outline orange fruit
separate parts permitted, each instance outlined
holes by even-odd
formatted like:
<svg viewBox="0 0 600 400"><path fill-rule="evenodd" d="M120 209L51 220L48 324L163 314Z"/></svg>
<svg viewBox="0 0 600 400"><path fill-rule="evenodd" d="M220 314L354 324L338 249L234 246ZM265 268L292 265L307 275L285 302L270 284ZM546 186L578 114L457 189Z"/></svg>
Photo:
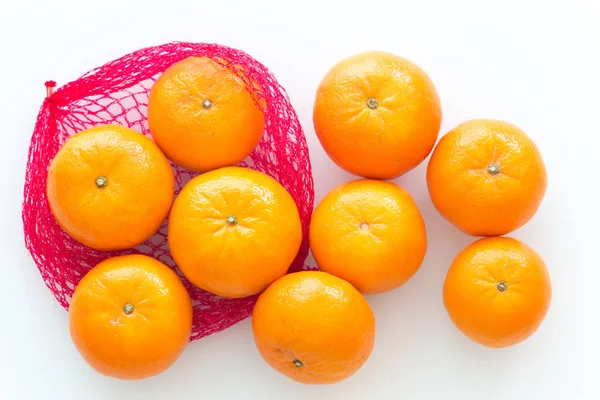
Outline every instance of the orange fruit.
<svg viewBox="0 0 600 400"><path fill-rule="evenodd" d="M116 250L130 248L143 242L156 232L168 214L174 195L174 176L169 162L152 140L131 129L115 125L102 125L78 133L67 140L50 164L47 183L47 194L50 207L58 223L66 233L81 243L98 250Z"/></svg>
<svg viewBox="0 0 600 400"><path fill-rule="evenodd" d="M192 307L190 297L176 273L160 262L146 255L128 255L110 258L99 263L86 274L75 289L69 309L70 333L75 346L89 365L101 374L122 379L140 379L156 375L171 366L183 351L190 337L192 325Z"/></svg>
<svg viewBox="0 0 600 400"><path fill-rule="evenodd" d="M380 293L402 286L419 268L426 253L427 243L425 224L419 210L410 195L400 187L390 182L371 180L357 180L339 186L326 195L316 208L311 221L309 238L312 252L320 269L344 279L351 283L362 293Z"/></svg>
<svg viewBox="0 0 600 400"><path fill-rule="evenodd" d="M183 189L175 202L170 216L168 241L172 256L180 269L190 282L202 289L218 295L233 298L246 297L262 291L272 282L286 273L298 252L302 239L302 227L297 207L291 195L276 181L265 173L238 167L226 167L196 176Z"/></svg>
<svg viewBox="0 0 600 400"><path fill-rule="evenodd" d="M347 378L355 373L367 360L372 350L375 336L375 321L373 313L367 301L353 286L341 279L324 272L314 271L305 271L286 275L269 286L260 296L254 308L252 323L255 343L260 354L271 367L294 380L302 383L321 384L334 383Z"/></svg>
<svg viewBox="0 0 600 400"><path fill-rule="evenodd" d="M388 179L401 175L420 164L431 151L437 139L442 117L440 101L433 83L423 70L410 61L389 53L374 51L351 56L336 64L324 77L318 88L314 105L313 120L316 133L327 154L340 167L353 174L369 178Z"/></svg>
<svg viewBox="0 0 600 400"><path fill-rule="evenodd" d="M169 159L188 169L196 171L205 171L236 164L244 160L254 149L261 139L264 128L264 115L255 103L243 80L240 71L233 73L208 57L190 57L170 66L156 81L150 91L148 106L148 123L153 138Z"/></svg>
<svg viewBox="0 0 600 400"><path fill-rule="evenodd" d="M500 237L492 237L478 240L463 250L455 259L450 267L444 284L443 293L444 304L452 321L462 333L480 344L491 347L505 347L519 343L531 336L538 328L546 315L551 299L551 283L545 264L538 254L527 245L512 238Z"/></svg>
<svg viewBox="0 0 600 400"><path fill-rule="evenodd" d="M428 188L433 204L444 217L465 233L476 236L493 236L506 234L520 227L530 220L536 212L544 196L547 185L547 175L541 155L533 141L522 131L514 125L499 120L480 119L464 122L442 137L435 149L429 162L427 173Z"/></svg>

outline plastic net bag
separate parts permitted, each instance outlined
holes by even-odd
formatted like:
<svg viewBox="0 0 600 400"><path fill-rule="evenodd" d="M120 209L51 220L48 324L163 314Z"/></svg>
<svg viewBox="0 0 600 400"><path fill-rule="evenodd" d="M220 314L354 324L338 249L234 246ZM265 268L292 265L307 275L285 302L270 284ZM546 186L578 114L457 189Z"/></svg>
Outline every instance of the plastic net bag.
<svg viewBox="0 0 600 400"><path fill-rule="evenodd" d="M115 252L104 252L91 249L69 237L57 224L50 210L46 194L46 183L49 164L63 143L74 133L97 125L111 123L128 127L149 136L147 117L148 93L153 83L162 72L174 63L191 56L207 56L244 79L246 87L265 115L265 131L261 142L241 166L261 171L273 177L289 191L298 206L303 228L303 243L289 271L307 269L304 262L308 254L308 227L314 201L314 188L307 144L296 114L285 92L267 68L242 51L214 44L179 42L141 49L93 70L53 92L54 82L47 82L48 94L40 110L30 145L24 190L23 219L26 245L47 286L63 307L67 308L75 287L88 270L107 257L138 252L154 257L177 271L190 293L194 309L193 332L190 340L195 340L224 329L251 315L257 296L239 299L228 299L216 296L191 285L175 267L167 246L167 222L165 221L158 232L143 244L131 250ZM175 175L176 193L196 174L172 163Z"/></svg>

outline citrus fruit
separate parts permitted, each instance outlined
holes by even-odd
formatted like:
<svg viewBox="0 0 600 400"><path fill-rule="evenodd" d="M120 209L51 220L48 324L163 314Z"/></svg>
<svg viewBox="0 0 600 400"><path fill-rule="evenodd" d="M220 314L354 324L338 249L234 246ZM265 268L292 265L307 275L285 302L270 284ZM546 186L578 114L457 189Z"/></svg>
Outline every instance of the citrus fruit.
<svg viewBox="0 0 600 400"><path fill-rule="evenodd" d="M313 114L313 120L316 133L325 151L336 164L351 173L368 178L389 179L405 173L423 161L433 148L439 132L442 114L439 98L433 83L423 70L409 60L385 52L373 51L352 56L341 61L327 73L318 87Z"/></svg>
<svg viewBox="0 0 600 400"><path fill-rule="evenodd" d="M427 173L428 188L433 204L444 217L465 233L476 236L494 236L506 234L520 227L530 220L536 212L545 194L547 183L547 175L541 155L533 141L522 131L514 125L499 120L480 119L464 122L442 137L435 149L429 162Z"/></svg>
<svg viewBox="0 0 600 400"><path fill-rule="evenodd" d="M101 374L122 379L140 379L156 375L171 366L183 351L189 339L192 326L192 307L190 297L176 273L160 262L146 255L129 255L110 258L99 263L85 275L75 289L69 309L70 330L72 339L77 349L89 365Z"/></svg>
<svg viewBox="0 0 600 400"><path fill-rule="evenodd" d="M264 116L246 88L240 72L234 74L218 63L207 57L190 57L170 66L156 81L150 91L148 106L148 123L153 138L169 159L188 169L196 171L206 171L239 163L252 152L261 139L264 128Z"/></svg>
<svg viewBox="0 0 600 400"><path fill-rule="evenodd" d="M419 210L410 195L400 187L390 182L363 179L342 184L326 195L316 208L311 221L309 238L311 250L320 269L346 280L363 293L378 293L388 291L398 287L404 283L419 269L426 252L427 242L425 225Z"/></svg>
<svg viewBox="0 0 600 400"><path fill-rule="evenodd" d="M168 161L153 141L141 134L128 128L115 125L103 125L80 132L69 138L58 152L50 164L47 183L47 194L50 208L58 223L68 235L89 247L100 250L114 250L130 248L143 242L156 232L168 214L174 195L174 176Z"/></svg>
<svg viewBox="0 0 600 400"><path fill-rule="evenodd" d="M233 298L245 297L262 291L272 282L286 273L298 252L302 239L302 227L297 207L291 195L276 181L265 173L238 167L226 167L199 175L186 184L174 203L169 220L169 230L168 241L172 256L180 269L190 282L202 289L218 295Z"/></svg>
<svg viewBox="0 0 600 400"><path fill-rule="evenodd" d="M443 290L444 304L451 319L460 331L473 340L483 345L491 347L505 347L519 343L531 336L538 328L546 315L551 299L551 283L545 264L538 254L527 245L512 238L500 237L492 237L478 240L463 250L454 260L446 277Z"/></svg>
<svg viewBox="0 0 600 400"><path fill-rule="evenodd" d="M349 283L328 273L317 271L305 271L286 275L269 286L260 296L254 308L252 323L254 338L258 351L268 364L281 373L301 383L324 384L338 382L354 374L365 362L372 351L375 335L375 321L373 313L365 298Z"/></svg>

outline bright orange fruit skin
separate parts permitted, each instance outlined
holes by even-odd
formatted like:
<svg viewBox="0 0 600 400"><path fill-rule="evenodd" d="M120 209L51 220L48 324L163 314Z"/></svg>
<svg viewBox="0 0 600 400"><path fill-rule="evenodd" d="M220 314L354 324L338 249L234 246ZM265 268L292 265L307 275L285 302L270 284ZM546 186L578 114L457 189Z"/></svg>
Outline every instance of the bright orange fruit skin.
<svg viewBox="0 0 600 400"><path fill-rule="evenodd" d="M191 180L183 189L175 202L170 216L168 241L172 256L180 269L190 282L202 289L224 297L237 298L253 295L263 290L272 282L286 273L298 252L302 239L302 227L297 207L291 195L276 181L264 173L240 167L225 167L201 175Z"/></svg>
<svg viewBox="0 0 600 400"><path fill-rule="evenodd" d="M522 226L534 216L544 196L547 185L547 176L545 166L540 153L535 144L524 132L512 124L502 121L485 119L464 122L442 137L435 149L429 162L427 173L428 188L433 204L444 217L465 233L475 236L494 236L506 234Z"/></svg>
<svg viewBox="0 0 600 400"><path fill-rule="evenodd" d="M253 151L261 139L264 128L264 115L255 103L239 74L235 74L211 59L204 57L191 57L172 65L156 81L150 91L148 107L148 123L153 138L169 159L188 169L196 171L206 171L239 163Z"/></svg>
<svg viewBox="0 0 600 400"><path fill-rule="evenodd" d="M192 307L190 297L176 273L160 262L150 257L142 255L129 255L110 258L98 264L85 275L76 288L69 309L70 333L75 346L89 365L101 374L127 380L147 378L162 372L172 365L182 352L190 337L192 326ZM127 313L127 303L133 307Z"/></svg>
<svg viewBox="0 0 600 400"><path fill-rule="evenodd" d="M169 162L152 140L131 129L115 125L102 125L78 133L67 140L50 164L47 183L47 194L50 207L58 223L71 237L92 248L100 250L116 250L130 248L143 242L156 232L169 213L174 194L174 176ZM100 178L106 178L105 182L96 182Z"/></svg>
<svg viewBox="0 0 600 400"><path fill-rule="evenodd" d="M339 186L326 195L314 211L310 227L310 246L316 261L320 269L342 278L353 284L361 293L379 293L391 290L400 286L416 273L422 263L427 247L426 227L419 210L410 195L400 187L390 182L371 180L357 180Z"/></svg>
<svg viewBox="0 0 600 400"><path fill-rule="evenodd" d="M543 261L535 251L525 244L515 239L503 237L492 237L478 240L463 250L453 262L449 270L444 284L443 293L444 304L451 319L460 331L476 342L486 346L498 348L510 346L521 342L529 337L538 329L546 314L551 301L551 284L548 272Z"/></svg>
<svg viewBox="0 0 600 400"><path fill-rule="evenodd" d="M260 354L271 367L294 380L302 383L319 384L335 383L351 376L366 362L373 348L375 335L375 319L372 311L366 300L352 285L341 279L327 273L318 271L305 271L286 275L272 284L261 294L254 309L252 323L255 343Z"/></svg>
<svg viewBox="0 0 600 400"><path fill-rule="evenodd" d="M431 151L438 137L442 115L440 100L432 82L423 70L408 60L385 52L373 51L352 56L341 61L327 73L318 87L313 114L313 121L316 133L323 147L331 159L340 167L353 174L369 178L390 179L405 173L422 162Z"/></svg>

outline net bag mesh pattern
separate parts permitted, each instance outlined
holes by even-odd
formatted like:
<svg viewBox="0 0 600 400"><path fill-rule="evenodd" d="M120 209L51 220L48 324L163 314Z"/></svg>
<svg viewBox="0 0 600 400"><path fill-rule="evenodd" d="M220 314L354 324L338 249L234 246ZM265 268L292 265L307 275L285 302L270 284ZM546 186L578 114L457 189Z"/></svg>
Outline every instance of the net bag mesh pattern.
<svg viewBox="0 0 600 400"><path fill-rule="evenodd" d="M167 244L167 220L163 224L158 232L143 244L133 249L116 252L104 252L91 249L71 238L57 224L50 210L46 194L46 183L49 164L63 143L74 133L97 125L110 123L125 126L150 136L146 117L149 91L156 78L172 64L191 56L206 56L239 75L265 116L265 131L261 142L252 154L240 165L266 173L282 184L291 194L299 208L304 234L300 250L289 271L296 271L310 268L303 264L308 254L308 227L314 201L314 188L307 144L299 121L286 93L266 67L242 51L214 44L176 42L139 50L104 65L61 87L45 99L41 107L30 144L24 189L23 220L26 246L39 270L45 283L62 306L68 309L69 301L78 282L94 265L111 256L135 253L147 254L161 261L177 271L191 295L194 311L192 341L224 329L247 317L251 314L257 295L241 299L227 299L213 295L191 285L177 269L170 255ZM172 163L176 182L175 195L196 174ZM46 87L52 87L54 82L47 82Z"/></svg>

